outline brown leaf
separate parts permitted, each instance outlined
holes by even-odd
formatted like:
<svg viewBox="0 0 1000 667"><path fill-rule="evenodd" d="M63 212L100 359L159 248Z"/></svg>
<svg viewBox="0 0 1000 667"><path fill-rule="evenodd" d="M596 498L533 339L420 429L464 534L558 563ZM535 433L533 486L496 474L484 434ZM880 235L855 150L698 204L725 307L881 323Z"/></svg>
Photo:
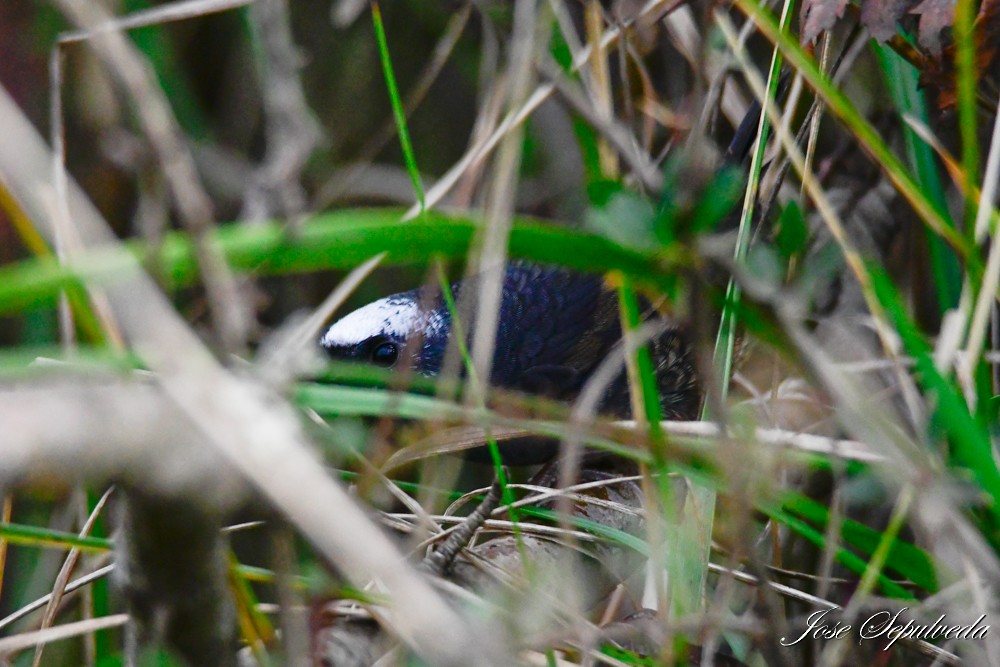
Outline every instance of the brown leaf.
<svg viewBox="0 0 1000 667"><path fill-rule="evenodd" d="M1000 47L1000 0L983 0L974 23L974 32L976 48L976 71L983 77L996 77L997 71L996 63ZM919 84L936 94L938 108L943 110L954 106L956 102L955 85L955 43L949 43L945 48L927 59L923 66Z"/></svg>
<svg viewBox="0 0 1000 667"><path fill-rule="evenodd" d="M955 0L924 0L910 11L920 17L919 26L918 43L932 55L939 56L942 51L941 34L946 28L950 28L953 22L956 3Z"/></svg>
<svg viewBox="0 0 1000 667"><path fill-rule="evenodd" d="M805 0L801 14L802 28L801 32L803 42L811 42L822 32L833 27L837 19L842 17L847 4L847 0Z"/></svg>
<svg viewBox="0 0 1000 667"><path fill-rule="evenodd" d="M861 21L863 26L867 28L874 38L880 42L885 42L898 32L897 23L916 4L917 0L864 0L861 10Z"/></svg>
<svg viewBox="0 0 1000 667"><path fill-rule="evenodd" d="M991 69L1000 48L1000 0L982 0L979 13L975 22L975 33L977 41L977 65L980 72L992 72L996 73L996 69Z"/></svg>

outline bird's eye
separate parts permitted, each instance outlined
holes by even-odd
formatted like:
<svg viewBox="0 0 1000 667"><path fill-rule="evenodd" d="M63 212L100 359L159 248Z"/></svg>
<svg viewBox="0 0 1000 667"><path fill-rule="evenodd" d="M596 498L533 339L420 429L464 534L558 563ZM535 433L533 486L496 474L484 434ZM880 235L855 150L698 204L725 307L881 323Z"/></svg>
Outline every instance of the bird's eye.
<svg viewBox="0 0 1000 667"><path fill-rule="evenodd" d="M374 348L371 354L371 360L373 364L383 367L388 368L392 367L398 359L399 351L398 347L395 343L387 342L381 344Z"/></svg>

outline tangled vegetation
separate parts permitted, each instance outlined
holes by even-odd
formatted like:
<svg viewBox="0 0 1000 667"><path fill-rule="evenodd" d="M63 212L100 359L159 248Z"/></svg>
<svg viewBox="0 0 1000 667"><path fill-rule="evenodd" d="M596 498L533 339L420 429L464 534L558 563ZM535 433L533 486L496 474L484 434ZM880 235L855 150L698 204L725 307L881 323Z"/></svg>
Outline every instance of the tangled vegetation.
<svg viewBox="0 0 1000 667"><path fill-rule="evenodd" d="M395 665L998 665L1000 656L1000 472L997 453L1000 340L997 190L1000 185L1000 3L996 0L735 0L732 4L657 0L497 0L377 3L360 0L30 0L0 7L0 665ZM517 260L598 276L615 301L623 345L566 401L490 386L499 285L487 277L452 300L449 286ZM317 341L328 322L373 299L424 285L441 292L455 324L444 371L429 377L324 359ZM697 374L700 421L664 420L655 321L681 330ZM600 414L598 399L624 367L631 418ZM509 466L514 445L558 444L557 459L539 467Z"/></svg>

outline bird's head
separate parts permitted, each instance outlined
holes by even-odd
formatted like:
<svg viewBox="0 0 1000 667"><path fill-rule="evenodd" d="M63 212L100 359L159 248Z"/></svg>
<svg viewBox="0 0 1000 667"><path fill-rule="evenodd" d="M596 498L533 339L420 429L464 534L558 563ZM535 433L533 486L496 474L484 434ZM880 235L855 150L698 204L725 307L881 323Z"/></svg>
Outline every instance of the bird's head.
<svg viewBox="0 0 1000 667"><path fill-rule="evenodd" d="M393 368L408 362L412 370L424 375L436 375L440 369L450 327L450 319L447 309L439 305L427 308L421 301L421 295L417 290L382 298L350 313L330 326L319 342L330 357L337 360L366 362L385 368Z"/></svg>

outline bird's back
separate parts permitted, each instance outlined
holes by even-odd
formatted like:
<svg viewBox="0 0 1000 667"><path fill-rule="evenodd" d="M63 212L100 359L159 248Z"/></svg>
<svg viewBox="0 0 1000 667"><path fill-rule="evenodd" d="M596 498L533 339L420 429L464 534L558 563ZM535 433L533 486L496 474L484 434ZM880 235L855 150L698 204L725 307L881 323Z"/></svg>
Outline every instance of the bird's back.
<svg viewBox="0 0 1000 667"><path fill-rule="evenodd" d="M575 400L601 363L612 353L621 354L622 337L617 294L598 276L527 263L513 263L507 268L491 379L494 385L564 400ZM649 345L654 364L664 417L674 419L696 419L700 398L690 347L681 328L662 321L663 330L652 338ZM627 417L632 413L624 364L620 365L604 394L599 410L612 416Z"/></svg>

